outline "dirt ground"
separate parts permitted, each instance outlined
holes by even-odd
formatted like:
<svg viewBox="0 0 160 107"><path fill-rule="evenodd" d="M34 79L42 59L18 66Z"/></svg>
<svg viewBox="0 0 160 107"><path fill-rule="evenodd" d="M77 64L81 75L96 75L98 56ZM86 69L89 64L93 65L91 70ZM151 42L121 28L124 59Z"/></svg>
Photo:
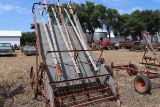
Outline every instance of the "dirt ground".
<svg viewBox="0 0 160 107"><path fill-rule="evenodd" d="M18 50L16 50L14 57L0 57L0 107L43 107L43 104L40 96L37 100L33 100L33 98L31 94L31 90L30 86L29 75L31 66L35 66L35 56L26 56ZM159 98L160 94L159 90L160 86L159 79L155 79L151 80L152 84L152 89L150 94L142 95L135 91L133 83L134 81L135 76L131 77L128 75L126 71L118 71L114 70L114 78L115 80L118 84L119 89L120 99L122 103L122 107L142 107L140 106L147 107L159 107L160 105ZM101 56L106 59L105 60L106 64L109 65L114 61L114 65L120 65L127 64L130 62L137 65L140 70L148 70L154 72L158 70L154 68L153 67L149 69L145 68L144 66L139 64L140 63L144 53L143 52L139 52L131 51L124 49L120 49L118 50L110 50L104 51L103 55ZM95 52L98 58L99 53L100 52ZM98 106L105 107L106 107L106 105L100 105Z"/></svg>

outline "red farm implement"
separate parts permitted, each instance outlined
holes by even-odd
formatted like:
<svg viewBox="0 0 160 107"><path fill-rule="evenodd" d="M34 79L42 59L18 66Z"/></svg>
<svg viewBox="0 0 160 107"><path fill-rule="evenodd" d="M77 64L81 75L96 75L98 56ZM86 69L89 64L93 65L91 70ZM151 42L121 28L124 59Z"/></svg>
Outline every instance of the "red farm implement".
<svg viewBox="0 0 160 107"><path fill-rule="evenodd" d="M30 76L31 82L31 86L34 98L37 98L39 91L43 98L45 103L51 107L81 107L89 105L93 105L105 101L118 101L119 103L119 98L117 86L113 79L110 75L108 71L102 64L104 61L101 57L103 51L101 51L100 57L96 58L92 51L94 50L88 50L87 44L84 39L85 35L82 31L82 29L76 14L77 10L73 8L71 2L64 7L60 5L59 1L56 2L56 4L51 4L44 0L44 3L34 3L32 10L34 19L34 23L32 27L36 32L36 45L37 49L36 62L36 66L31 68ZM67 26L64 17L64 13L67 17L72 26ZM50 18L50 14L54 15L55 23ZM36 15L40 17L40 21L37 22Z"/></svg>
<svg viewBox="0 0 160 107"><path fill-rule="evenodd" d="M148 71L144 71L138 70L138 67L134 64L130 64L126 65L115 66L112 62L111 65L112 68L118 70L116 71L123 70L127 70L127 73L131 76L137 75L134 80L134 86L135 90L142 94L145 94L150 92L151 90L151 83L150 79L159 78L160 78L160 73L157 73ZM142 61L140 64L144 64L147 67L153 66L158 67L160 67L160 63L159 54L157 54L157 53L151 44L147 37L145 32L142 33L142 34L147 43L145 51L143 56ZM153 58L145 55L148 53L148 48L150 48L150 49L153 54ZM110 70L111 71L110 74L112 74L113 77L113 72L114 71Z"/></svg>

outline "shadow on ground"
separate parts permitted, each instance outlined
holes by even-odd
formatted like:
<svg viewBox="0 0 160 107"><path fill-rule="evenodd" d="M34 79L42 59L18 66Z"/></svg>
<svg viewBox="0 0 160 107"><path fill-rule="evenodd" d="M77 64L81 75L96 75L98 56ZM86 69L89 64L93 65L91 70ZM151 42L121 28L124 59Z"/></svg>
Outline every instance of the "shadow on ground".
<svg viewBox="0 0 160 107"><path fill-rule="evenodd" d="M10 86L9 85L3 86L0 85L0 107L4 107L4 103L5 104L7 99L11 99L11 102L8 103L11 103L6 105L12 106L12 105L14 101L13 97L16 95L21 94L23 94L24 93L24 89L21 85L17 87L17 88L12 91Z"/></svg>

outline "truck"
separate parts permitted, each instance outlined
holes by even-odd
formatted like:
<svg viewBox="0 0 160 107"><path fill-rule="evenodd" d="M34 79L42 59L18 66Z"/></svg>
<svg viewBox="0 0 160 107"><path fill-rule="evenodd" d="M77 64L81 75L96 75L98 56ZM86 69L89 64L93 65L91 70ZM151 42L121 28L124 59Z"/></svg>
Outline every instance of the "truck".
<svg viewBox="0 0 160 107"><path fill-rule="evenodd" d="M121 41L120 40L119 45L120 50L121 48L130 49L132 46L132 41L128 40L126 41Z"/></svg>
<svg viewBox="0 0 160 107"><path fill-rule="evenodd" d="M116 49L117 51L118 47L119 46L115 45L117 43L112 43L108 40L103 40L105 41L99 40L95 41L91 44L91 49L104 50L102 49L108 50L112 49L110 50L115 49Z"/></svg>

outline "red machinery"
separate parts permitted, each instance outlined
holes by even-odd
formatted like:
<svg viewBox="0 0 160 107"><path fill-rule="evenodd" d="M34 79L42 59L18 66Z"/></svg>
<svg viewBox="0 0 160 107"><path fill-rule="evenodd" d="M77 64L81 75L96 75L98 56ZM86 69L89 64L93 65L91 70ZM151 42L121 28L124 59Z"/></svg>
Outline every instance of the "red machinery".
<svg viewBox="0 0 160 107"><path fill-rule="evenodd" d="M129 40L125 41L120 41L119 44L119 48L123 48L121 47L128 49L130 49L132 46L132 42Z"/></svg>
<svg viewBox="0 0 160 107"><path fill-rule="evenodd" d="M98 40L96 41L95 42L91 44L92 49L105 49L105 50L110 48L111 44L109 40L103 40L105 41Z"/></svg>
<svg viewBox="0 0 160 107"><path fill-rule="evenodd" d="M101 58L103 52L102 50L99 59L91 52L94 50L89 50L84 39L85 35L82 30L79 20L76 14L77 13L76 9L72 7L71 3L68 4L67 7L61 6L58 0L55 4L50 4L45 0L44 3L34 3L32 9L34 21L33 29L35 29L36 35L36 48L37 50L35 67L31 67L30 75L31 87L33 95L36 100L38 94L41 94L46 105L52 107L83 107L89 105L93 105L97 103L100 103L104 101L111 101L116 100L120 106L119 100L119 96L116 82L114 81L106 67L103 66L103 60ZM49 14L47 8L51 8L52 10L51 14L53 14L57 24L56 26L49 17L50 13ZM72 26L67 26L65 20L64 15L66 15ZM40 16L41 21L37 22L36 16Z"/></svg>
<svg viewBox="0 0 160 107"><path fill-rule="evenodd" d="M145 94L150 92L151 88L151 83L150 79L159 78L160 78L160 74L159 73L155 73L148 71L142 71L138 70L137 66L133 64L131 64L129 63L128 65L114 66L112 62L111 64L111 67L118 70L127 70L127 73L131 76L132 76L137 75L136 77L135 76L134 82L134 86L135 90L142 94ZM148 33L144 32L142 34L147 43L147 44L143 58L142 57L142 62L139 64L143 64L147 67L153 66L160 67L160 58L159 56L160 54L157 54L157 53L152 46L146 35ZM153 58L148 56L146 56L146 55L148 51L148 46L151 50L151 53L152 51L154 57ZM113 70L112 72L109 73L113 75ZM138 74L140 75L138 75L137 74Z"/></svg>

